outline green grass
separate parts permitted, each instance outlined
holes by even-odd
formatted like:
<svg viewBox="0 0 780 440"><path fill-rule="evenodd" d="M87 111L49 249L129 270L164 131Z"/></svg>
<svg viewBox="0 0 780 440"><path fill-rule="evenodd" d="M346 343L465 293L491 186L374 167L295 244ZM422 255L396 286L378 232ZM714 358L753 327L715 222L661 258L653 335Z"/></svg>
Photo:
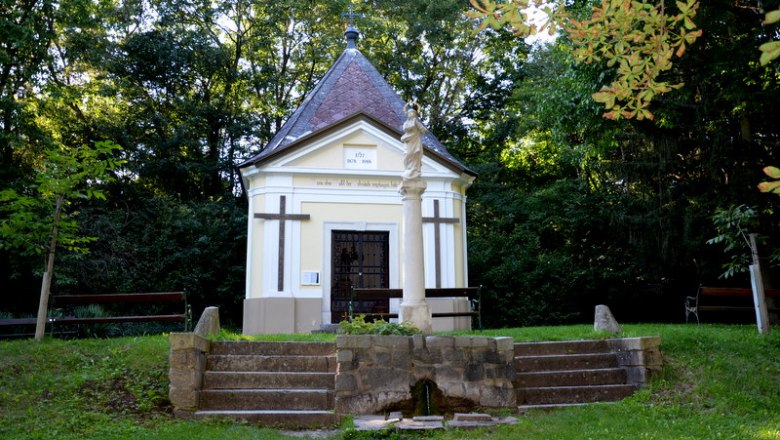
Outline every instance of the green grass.
<svg viewBox="0 0 780 440"><path fill-rule="evenodd" d="M426 434L424 438L445 439L709 439L713 438L736 439L780 440L780 331L763 338L757 334L754 326L625 325L625 336L661 335L665 368L648 388L617 404L591 406L546 412L532 412L520 417L517 425L499 427L481 431L454 431ZM0 341L0 439L281 439L294 438L277 431L234 423L180 421L172 418L167 399L167 338L163 336L68 341L48 339L41 343L26 341ZM587 326L565 326L492 330L481 333L492 336L511 336L519 341L606 337ZM416 438L420 435L384 433L384 437L343 430L333 438ZM285 335L259 338L265 340L333 340L333 335L299 336ZM236 339L240 337L223 334L220 339Z"/></svg>
<svg viewBox="0 0 780 440"><path fill-rule="evenodd" d="M244 335L229 331L223 329L219 334L211 336L210 339L217 341L246 341L269 342L287 342L291 341L302 342L334 342L336 339L336 335L332 333L287 334L272 334L250 335Z"/></svg>

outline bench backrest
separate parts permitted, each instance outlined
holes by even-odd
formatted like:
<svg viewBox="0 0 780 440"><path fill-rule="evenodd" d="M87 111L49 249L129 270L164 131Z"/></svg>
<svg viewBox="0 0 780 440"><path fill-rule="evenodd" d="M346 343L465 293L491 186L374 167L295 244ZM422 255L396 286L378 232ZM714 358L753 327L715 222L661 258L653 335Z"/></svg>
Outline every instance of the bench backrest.
<svg viewBox="0 0 780 440"><path fill-rule="evenodd" d="M186 302L186 298L184 292L155 292L153 293L130 293L108 294L80 295L64 295L52 297L56 304L112 304L135 303L174 302Z"/></svg>
<svg viewBox="0 0 780 440"><path fill-rule="evenodd" d="M464 288L425 288L425 296L433 298L454 297L463 297L476 298L479 294L479 288L475 287L468 287ZM403 294L402 289L366 288L355 288L354 292L356 299L373 299L402 298Z"/></svg>

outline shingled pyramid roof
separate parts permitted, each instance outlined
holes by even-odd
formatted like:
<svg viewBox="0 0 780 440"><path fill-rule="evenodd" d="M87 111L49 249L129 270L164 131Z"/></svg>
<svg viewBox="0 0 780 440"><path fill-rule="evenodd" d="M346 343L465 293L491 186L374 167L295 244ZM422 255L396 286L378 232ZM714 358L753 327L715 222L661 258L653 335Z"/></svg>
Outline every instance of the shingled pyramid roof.
<svg viewBox="0 0 780 440"><path fill-rule="evenodd" d="M265 148L259 153L238 166L260 165L264 160L300 145L304 140L343 122L361 116L395 133L400 139L403 123L406 118L404 111L404 102L363 54L356 47L352 39L345 50L331 68ZM453 168L472 175L476 175L448 152L435 136L429 133L422 139L426 150ZM349 30L346 35L350 40Z"/></svg>

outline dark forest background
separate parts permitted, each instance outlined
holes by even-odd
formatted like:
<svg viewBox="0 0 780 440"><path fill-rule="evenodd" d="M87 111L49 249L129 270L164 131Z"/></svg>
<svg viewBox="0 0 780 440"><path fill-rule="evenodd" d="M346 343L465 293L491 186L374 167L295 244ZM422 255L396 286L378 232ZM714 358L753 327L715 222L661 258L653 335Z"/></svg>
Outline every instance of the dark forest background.
<svg viewBox="0 0 780 440"><path fill-rule="evenodd" d="M590 95L612 80L613 71L603 66L574 64L566 38L533 49L509 33L490 30L474 35L475 23L464 16L470 5L464 0L378 0L354 2L361 39L357 45L404 99L418 98L427 127L457 156L480 175L468 193L469 270L471 285L483 285L485 320L490 327L590 322L595 304L608 303L620 321L683 321L682 298L695 292L699 284L749 286L744 263L749 254L738 231L759 233L762 255L769 257L779 245L778 198L757 191L764 165L780 165L780 63L760 67L758 45L777 36L762 24L758 1L709 0L701 2L697 20L704 34L666 75L685 87L658 97L653 104L654 121L608 121ZM349 1L141 0L3 0L0 9L0 180L2 187L28 193L47 149L111 141L122 147L117 157L125 161L106 188L107 200L85 199L72 202L83 235L97 237L88 253L58 252L52 294L187 290L196 315L207 305L220 305L224 322L239 327L245 280L246 201L235 165L263 147L345 48L343 36ZM35 314L44 264L42 255L7 247L0 251L0 312L19 316ZM738 244L732 251L706 241L721 234ZM587 1L574 1L569 7L586 9ZM779 2L763 1L768 10Z"/></svg>

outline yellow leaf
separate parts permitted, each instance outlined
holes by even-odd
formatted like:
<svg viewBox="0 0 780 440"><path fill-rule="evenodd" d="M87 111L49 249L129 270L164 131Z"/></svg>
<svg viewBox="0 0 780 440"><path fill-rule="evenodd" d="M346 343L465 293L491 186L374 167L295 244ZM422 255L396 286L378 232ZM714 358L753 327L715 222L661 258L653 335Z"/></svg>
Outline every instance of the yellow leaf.
<svg viewBox="0 0 780 440"><path fill-rule="evenodd" d="M762 24L766 25L773 24L779 21L780 21L780 8L779 10L773 11L767 13L765 19Z"/></svg>
<svg viewBox="0 0 780 440"><path fill-rule="evenodd" d="M772 182L763 182L759 183L758 187L759 191L766 193L771 192L776 193L780 192L780 181L776 181Z"/></svg>
<svg viewBox="0 0 780 440"><path fill-rule="evenodd" d="M759 61L762 66L766 65L772 61L779 56L780 56L780 49L770 52L768 51L762 52L762 54Z"/></svg>
<svg viewBox="0 0 780 440"><path fill-rule="evenodd" d="M759 50L763 52L769 52L774 51L780 49L780 41L774 41L766 43L765 43L760 46L759 45Z"/></svg>
<svg viewBox="0 0 780 440"><path fill-rule="evenodd" d="M780 168L779 168L772 166L768 166L764 168L763 167L763 172L768 176L775 179L780 179Z"/></svg>
<svg viewBox="0 0 780 440"><path fill-rule="evenodd" d="M685 52L686 48L685 43L682 43L678 49L675 53L676 56L678 57L682 57Z"/></svg>

